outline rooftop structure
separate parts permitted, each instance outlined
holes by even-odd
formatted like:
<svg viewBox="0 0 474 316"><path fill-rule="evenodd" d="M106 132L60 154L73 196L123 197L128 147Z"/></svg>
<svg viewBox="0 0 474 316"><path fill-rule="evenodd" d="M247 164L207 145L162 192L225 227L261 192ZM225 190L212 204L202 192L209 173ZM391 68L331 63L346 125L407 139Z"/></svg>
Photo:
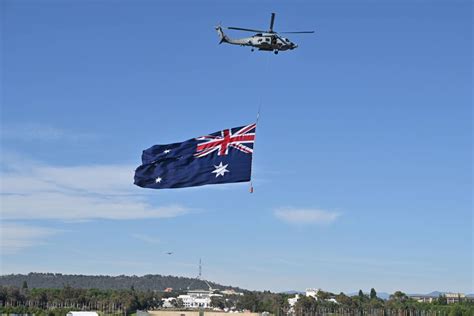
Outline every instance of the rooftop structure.
<svg viewBox="0 0 474 316"><path fill-rule="evenodd" d="M185 308L211 308L211 298L215 296L217 297L221 297L224 295L215 294L211 291L203 290L189 290L186 295L182 295L178 296L178 299L181 299Z"/></svg>
<svg viewBox="0 0 474 316"><path fill-rule="evenodd" d="M457 303L461 301L466 297L464 293L445 293L445 297L446 297L447 304L452 304Z"/></svg>

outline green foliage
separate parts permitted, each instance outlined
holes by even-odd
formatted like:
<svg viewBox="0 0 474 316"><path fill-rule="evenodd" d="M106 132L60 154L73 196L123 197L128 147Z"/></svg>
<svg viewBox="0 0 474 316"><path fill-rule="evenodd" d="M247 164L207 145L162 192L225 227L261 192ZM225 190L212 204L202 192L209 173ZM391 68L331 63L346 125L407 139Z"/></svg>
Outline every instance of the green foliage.
<svg viewBox="0 0 474 316"><path fill-rule="evenodd" d="M21 288L26 281L29 289L38 288L44 289L48 288L61 289L67 286L75 288L89 289L92 288L103 290L128 290L133 286L136 291L144 291L151 290L162 291L167 288L172 288L176 290L185 289L192 283L195 288L207 288L207 284L203 281L190 278L170 276L155 275L135 276L127 276L123 275L117 276L108 276L68 275L57 273L30 273L25 275L21 274L0 275L0 285ZM231 288L239 292L243 291L240 288L225 286L211 282L208 283L215 289L227 289Z"/></svg>
<svg viewBox="0 0 474 316"><path fill-rule="evenodd" d="M313 297L301 296L300 297L295 305L295 310L299 310L297 311L304 310L314 310L317 306L317 302Z"/></svg>
<svg viewBox="0 0 474 316"><path fill-rule="evenodd" d="M372 288L370 292L370 298L371 300L376 299L377 299L377 294L374 288Z"/></svg>
<svg viewBox="0 0 474 316"><path fill-rule="evenodd" d="M317 295L319 299L324 300L326 300L332 297L330 296L333 296L333 294L329 292L324 292L326 291L319 290Z"/></svg>
<svg viewBox="0 0 474 316"><path fill-rule="evenodd" d="M440 305L447 305L447 300L445 295L439 295L438 300L437 298L437 303Z"/></svg>
<svg viewBox="0 0 474 316"><path fill-rule="evenodd" d="M238 301L237 306L237 308L243 310L248 310L254 312L257 310L258 304L258 300L256 294L253 292L248 292L243 295L243 297Z"/></svg>
<svg viewBox="0 0 474 316"><path fill-rule="evenodd" d="M409 297L404 293L400 291L396 291L396 292L391 295L390 294L389 301L396 303L401 303L405 302L409 300Z"/></svg>
<svg viewBox="0 0 474 316"><path fill-rule="evenodd" d="M211 296L211 306L214 307L221 309L224 309L226 306L226 302L224 298L224 297L217 296L213 296L212 298Z"/></svg>
<svg viewBox="0 0 474 316"><path fill-rule="evenodd" d="M356 306L356 305L352 298L346 295L342 292L340 294L336 295L335 299L344 307L351 308L355 308Z"/></svg>
<svg viewBox="0 0 474 316"><path fill-rule="evenodd" d="M25 292L23 288L5 287L0 287L0 314L26 314L64 316L69 310L98 310L108 315L113 314L119 315L130 314L138 310L146 310L159 308L164 297L177 296L183 292L165 293L161 292L133 290L117 290L79 289L67 285L59 289L44 289L32 288ZM312 297L301 296L295 306L296 316L304 314L319 314L330 313L335 315L348 312L352 315L368 315L376 311L377 315L388 314L384 312L389 310L392 315L406 315L408 310L410 315L464 316L474 316L474 302L465 301L460 303L445 305L437 303L418 303L400 291L395 292L387 301L382 300L373 295L372 291L370 297L364 294L350 297L342 293L336 295L329 292L319 291L318 301ZM267 292L245 291L243 296L237 295L218 297L212 297L211 303L213 307L247 310L260 313L267 312L276 315L283 315L289 308L288 299L291 295ZM183 308L183 300L177 299L175 308ZM337 300L338 304L327 301L333 298ZM427 313L415 313L415 311L423 311Z"/></svg>

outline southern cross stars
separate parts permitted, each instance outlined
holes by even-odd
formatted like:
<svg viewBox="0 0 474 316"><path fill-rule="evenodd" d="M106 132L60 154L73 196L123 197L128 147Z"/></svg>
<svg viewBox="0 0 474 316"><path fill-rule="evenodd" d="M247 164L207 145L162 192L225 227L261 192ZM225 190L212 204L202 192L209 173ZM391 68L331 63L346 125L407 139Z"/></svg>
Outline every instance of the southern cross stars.
<svg viewBox="0 0 474 316"><path fill-rule="evenodd" d="M218 166L214 165L215 169L216 168L212 173L216 173L216 179L219 176L224 176L225 173L230 171L226 169L228 165L229 164L223 165L221 161L220 164Z"/></svg>

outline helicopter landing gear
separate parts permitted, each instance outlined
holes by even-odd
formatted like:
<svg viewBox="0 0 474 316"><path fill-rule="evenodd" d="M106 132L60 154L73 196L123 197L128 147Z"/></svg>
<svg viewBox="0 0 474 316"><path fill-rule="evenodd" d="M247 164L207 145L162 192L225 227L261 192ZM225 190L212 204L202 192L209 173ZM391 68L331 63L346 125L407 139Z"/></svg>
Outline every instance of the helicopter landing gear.
<svg viewBox="0 0 474 316"><path fill-rule="evenodd" d="M277 55L279 51L277 49L276 51L275 49L274 54Z"/></svg>

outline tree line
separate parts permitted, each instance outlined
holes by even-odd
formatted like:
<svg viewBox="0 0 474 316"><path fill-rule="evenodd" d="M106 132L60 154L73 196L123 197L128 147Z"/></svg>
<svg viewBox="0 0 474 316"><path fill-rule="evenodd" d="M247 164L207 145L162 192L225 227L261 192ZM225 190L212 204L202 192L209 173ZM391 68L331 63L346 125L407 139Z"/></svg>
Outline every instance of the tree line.
<svg viewBox="0 0 474 316"><path fill-rule="evenodd" d="M213 308L236 310L236 311L267 312L277 316L289 315L296 316L347 315L362 316L366 315L395 316L474 316L474 305L471 301L467 301L454 304L446 304L446 299L441 296L434 303L419 303L400 291L396 292L387 300L383 300L377 297L375 289L372 289L368 296L361 291L356 296L349 296L343 293L336 294L322 291L318 292L318 299L301 295L295 306L290 307L288 300L295 295L262 291L243 291L243 295L212 296L211 303ZM28 288L27 282L23 282L22 287L0 286L0 314L64 315L70 310L91 310L100 311L106 314L126 315L141 310L153 310L162 308L162 298L176 297L186 291L163 292L147 290L143 291L133 288L116 290L82 289L65 286L60 289L50 289ZM182 308L178 299L176 308ZM336 299L336 303L329 299Z"/></svg>
<svg viewBox="0 0 474 316"><path fill-rule="evenodd" d="M418 302L401 291L397 291L391 295L388 300L384 300L378 297L375 289L372 288L368 295L359 290L358 295L353 296L349 296L343 293L336 294L322 291L318 291L318 299L311 297L303 296L298 300L293 309L296 315L302 315L311 316L311 311L317 311L314 315L318 315L321 310L326 311L329 313L355 315L373 315L388 316L392 315L401 316L474 316L474 302L467 300L453 304L447 304L446 298L442 295L431 303L426 303ZM333 297L338 303L330 301Z"/></svg>

